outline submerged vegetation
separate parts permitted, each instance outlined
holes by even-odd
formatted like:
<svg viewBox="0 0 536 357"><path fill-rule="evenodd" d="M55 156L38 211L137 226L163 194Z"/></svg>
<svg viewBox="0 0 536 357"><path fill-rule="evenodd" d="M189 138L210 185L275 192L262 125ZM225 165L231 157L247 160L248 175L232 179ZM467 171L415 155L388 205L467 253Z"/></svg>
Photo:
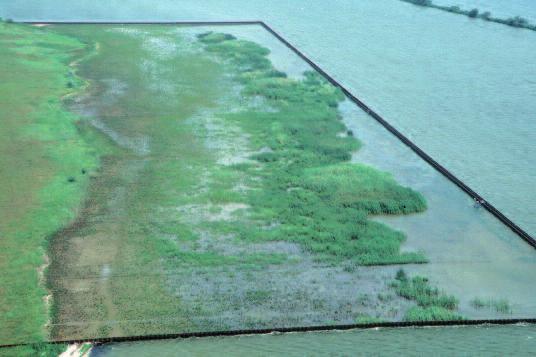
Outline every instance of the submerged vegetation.
<svg viewBox="0 0 536 357"><path fill-rule="evenodd" d="M267 57L268 50L254 43L210 32L199 35L199 40L206 44L206 50L230 61L237 68L239 81L243 84L242 95L263 98L269 110L249 110L226 115L226 120L237 124L250 135L251 141L258 153L250 156L255 162L236 165L233 169L261 178L255 188L247 193L247 202L251 207L253 219L270 228L260 230L254 226L238 227L241 239L249 242L275 240L286 240L295 242L325 261L353 260L360 264L369 265L404 263L421 263L427 261L421 253L400 253L400 246L405 238L402 233L368 219L371 214L405 214L423 211L426 207L424 198L417 192L398 185L390 175L367 166L349 163L352 152L359 149L360 144L354 137L337 135L348 131L341 121L337 106L344 98L343 94L316 72L306 72L302 79L292 79L274 69Z"/></svg>
<svg viewBox="0 0 536 357"><path fill-rule="evenodd" d="M406 312L405 320L410 321L415 321L458 320L463 318L455 312L458 306L458 300L453 296L445 294L435 287L430 286L428 279L420 276L409 278L403 269L397 272L396 278L392 285L398 295L414 302L418 305L411 308Z"/></svg>
<svg viewBox="0 0 536 357"><path fill-rule="evenodd" d="M472 306L476 309L484 309L484 308L488 309L493 310L499 313L511 313L512 311L511 305L507 299L499 299L489 298L485 299L476 297L470 302Z"/></svg>
<svg viewBox="0 0 536 357"><path fill-rule="evenodd" d="M531 23L525 18L518 16L507 18L506 19L502 18L493 17L490 12L480 12L480 10L476 8L469 10L462 9L458 6L446 6L434 4L432 0L399 0L401 1L413 4L418 6L429 7L452 13L466 16L472 18L479 18L485 21L498 23L518 28L522 28L534 31L536 31L536 25Z"/></svg>

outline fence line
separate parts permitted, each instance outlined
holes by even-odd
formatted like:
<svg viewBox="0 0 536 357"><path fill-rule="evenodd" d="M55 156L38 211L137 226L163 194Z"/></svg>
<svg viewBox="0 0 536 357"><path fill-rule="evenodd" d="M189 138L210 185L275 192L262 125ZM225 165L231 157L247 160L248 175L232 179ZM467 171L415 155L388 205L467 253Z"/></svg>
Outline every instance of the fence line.
<svg viewBox="0 0 536 357"><path fill-rule="evenodd" d="M465 192L481 205L489 212L502 222L534 248L536 249L536 240L497 209L490 203L485 200L481 196L453 174L427 154L409 139L400 132L353 94L300 51L264 22L261 22L261 25L287 47L291 50L327 79L333 85L341 89L348 99L349 99L377 121L419 156L439 172Z"/></svg>
<svg viewBox="0 0 536 357"><path fill-rule="evenodd" d="M87 338L28 343L17 343L0 345L0 349L43 344L67 344L92 343L96 344L155 340L174 339L180 339L200 337L214 337L263 334L298 332L333 331L339 330L339 331L363 329L382 328L420 327L461 326L488 325L536 324L536 319L487 319L485 320L469 320L447 321L431 321L423 322L419 321L411 322L391 322L341 325L328 325L293 327L283 327L279 328L232 330L200 332L195 332L126 336L103 337L97 338Z"/></svg>

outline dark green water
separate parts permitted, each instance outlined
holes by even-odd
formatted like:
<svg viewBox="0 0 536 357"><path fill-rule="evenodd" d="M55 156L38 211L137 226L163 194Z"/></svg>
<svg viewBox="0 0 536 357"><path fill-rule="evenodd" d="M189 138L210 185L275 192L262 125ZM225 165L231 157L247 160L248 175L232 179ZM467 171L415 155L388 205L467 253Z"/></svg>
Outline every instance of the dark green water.
<svg viewBox="0 0 536 357"><path fill-rule="evenodd" d="M376 355L457 356L475 355L490 356L527 356L536 354L536 325L516 325L512 326L492 326L429 328L373 329L341 332L309 333L293 333L287 334L210 338L115 344L95 347L90 357L103 356L318 356L337 356Z"/></svg>

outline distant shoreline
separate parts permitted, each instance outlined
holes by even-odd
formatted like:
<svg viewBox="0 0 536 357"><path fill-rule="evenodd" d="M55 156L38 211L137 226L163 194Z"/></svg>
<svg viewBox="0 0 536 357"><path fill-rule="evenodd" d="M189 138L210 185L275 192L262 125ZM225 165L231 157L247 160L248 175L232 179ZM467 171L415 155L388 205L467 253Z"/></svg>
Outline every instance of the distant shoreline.
<svg viewBox="0 0 536 357"><path fill-rule="evenodd" d="M463 9L458 6L447 6L434 4L431 0L399 0L404 2L423 7L428 7L452 13L466 16L474 19L478 18L485 21L503 24L511 27L520 28L536 31L536 24L532 24L525 18L518 16L506 18L502 18L492 17L491 13L488 11L481 12L477 7L470 10Z"/></svg>

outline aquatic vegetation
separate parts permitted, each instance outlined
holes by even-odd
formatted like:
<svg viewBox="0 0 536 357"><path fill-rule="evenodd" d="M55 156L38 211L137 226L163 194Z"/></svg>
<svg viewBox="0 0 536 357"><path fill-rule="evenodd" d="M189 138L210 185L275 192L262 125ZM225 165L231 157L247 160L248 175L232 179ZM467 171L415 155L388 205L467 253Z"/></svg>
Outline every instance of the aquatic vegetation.
<svg viewBox="0 0 536 357"><path fill-rule="evenodd" d="M199 56L199 52L168 58L146 50L144 36L129 36L109 30L95 32L86 26L54 28L89 43L99 42L103 53L83 61L80 66L80 75L102 85L91 91L99 117L115 129L114 136L144 135L150 144L148 157L123 141L103 140L94 128L85 134L102 149L108 150L100 170L89 188L89 199L74 224L54 234L54 258L48 279L55 298L53 337L60 338L165 332L181 330L227 328L229 323L211 320L225 309L240 312L243 305L262 303L267 311L286 304L249 286L255 279L253 272L280 265L291 267L294 262L284 251L272 250L256 252L258 248L277 240L298 243L318 260L334 264L343 260L366 265L427 261L421 253L400 253L400 247L405 235L367 218L372 214L404 214L423 211L427 207L421 194L398 185L390 175L363 165L350 165L351 153L359 148L359 142L351 136L338 135L347 131L336 108L344 95L316 73L307 72L301 80L291 79L273 68L267 57L268 50L251 42L237 40L230 36L205 34L199 38L206 50L225 60L215 64L211 56ZM233 274L246 281L244 295L239 294L226 301L205 304L183 293L180 284L189 276L203 275L212 271L215 278L199 284L219 284ZM144 73L139 60L146 57L166 69L172 64L173 72L164 79L176 83L188 83L192 90L182 93L179 101L173 91L152 90L156 79ZM241 83L244 98L264 100L260 107L242 107L234 100L224 105L216 104L228 89L222 85ZM217 145L219 140L238 141L247 155L242 160L219 163L222 151L208 145ZM72 279L80 278L80 284L87 285L83 276L99 276L98 290L91 285L87 292L72 288ZM298 291L292 294L294 301L306 302L309 309L321 310L323 299L308 300ZM240 326L258 327L269 322L266 318L252 317L240 320ZM110 97L106 88L114 77L113 85L124 84L125 91ZM217 114L197 116L200 109L216 108ZM71 326L63 323L73 320L90 323ZM146 117L137 114L142 110L152 116L149 126ZM225 213L227 206L246 207L235 211ZM125 272L137 279L114 278ZM85 251L80 258L68 251ZM226 138L230 129L240 134ZM247 136L248 142L243 145L239 135ZM116 115L130 121L113 121ZM146 291L151 291L151 301L146 300ZM228 73L234 74L233 82L226 78ZM154 271L166 273L155 277ZM217 124L226 130L218 132ZM237 190L237 182L245 187Z"/></svg>
<svg viewBox="0 0 536 357"><path fill-rule="evenodd" d="M224 195L233 178L217 175L215 189L201 195L199 187L200 176L216 163L199 136L204 135L204 130L187 121L199 111L209 108L222 96L220 67L206 57L190 52L168 57L149 46L152 39L161 40L157 45L166 46L165 26L152 28L152 36L125 33L117 26L99 26L97 31L91 26L58 26L50 30L74 36L91 45L100 44L99 54L80 62L79 73L93 83L88 92L90 104L83 103L83 109L90 108L93 114L87 131L94 146L107 150L98 173L88 188L88 197L76 220L54 234L51 249L54 258L49 269L49 284L55 300L53 338L74 338L78 336L95 336L122 335L191 330L195 327L181 300L170 291L165 272L176 273L178 268L198 267L259 266L281 262L281 254L224 255L218 252L183 247L194 245L200 234L192 229L193 222L180 221L182 214L176 209L198 195L201 199L228 200L232 195ZM159 69L174 69L171 73L152 72L147 63ZM189 85L188 91L174 91L185 83ZM73 288L73 280L87 289ZM72 320L80 321L80 325L69 325ZM89 277L103 277L94 283ZM172 39L180 45L181 37ZM212 170L206 174L212 180Z"/></svg>
<svg viewBox="0 0 536 357"><path fill-rule="evenodd" d="M416 306L409 309L406 313L404 319L407 321L448 321L463 320L463 317L456 313L452 311L439 306L432 306L426 307Z"/></svg>
<svg viewBox="0 0 536 357"><path fill-rule="evenodd" d="M494 310L500 313L511 313L512 311L511 305L507 299L497 299L491 298L485 299L476 297L470 302L472 306L476 309L481 309L485 308Z"/></svg>
<svg viewBox="0 0 536 357"><path fill-rule="evenodd" d="M326 284L335 273L351 287L358 286L359 265L383 265L427 262L422 252L401 252L404 234L370 218L375 215L397 215L418 213L427 209L423 195L399 184L391 175L362 164L351 163L352 155L362 145L344 125L338 107L345 96L316 72L307 71L299 78L290 78L272 66L267 48L223 33L203 33L194 42L161 25L146 31L143 26L126 31L118 26L104 26L97 31L88 25L54 26L44 29L13 25L16 36L9 35L0 57L18 70L6 83L18 93L32 93L32 102L25 96L6 94L17 108L32 108L32 115L22 121L9 120L4 135L27 139L33 146L17 147L28 166L13 160L14 155L2 155L3 165L30 177L19 183L35 193L29 216L10 220L14 224L5 228L11 239L7 248L14 263L4 278L7 286L16 286L7 304L10 331L2 329L2 338L43 339L47 316L43 302L45 277L52 295L50 337L60 339L184 331L268 326L280 322L297 325L304 321L321 324L334 318L323 311L337 313L336 321L373 321L356 313L373 310L378 302L383 306L374 319L399 315L390 305L405 299L415 300L423 316L440 314L441 309L454 310L457 301L428 286L426 280L399 276L398 296L391 294L385 281L375 282L373 293L358 295L349 287L342 295L314 294L317 284ZM50 255L50 265L40 277L45 249ZM12 309L23 289L31 299ZM19 190L12 190L10 201L25 203ZM16 177L6 176L6 187L16 187ZM29 273L22 281L13 278L19 270ZM34 78L42 79L43 88L30 86ZM243 313L221 320L222 313ZM43 178L35 188L31 186L35 177ZM273 282L272 271L285 283ZM288 291L287 281L300 285ZM194 50L176 51L180 45ZM300 311L290 318L285 313ZM332 296L337 303L325 303Z"/></svg>
<svg viewBox="0 0 536 357"><path fill-rule="evenodd" d="M504 19L502 18L492 17L490 12L487 11L480 13L479 9L475 8L468 10L463 9L458 6L447 6L434 4L431 0L399 0L401 1L413 4L419 6L428 7L452 13L466 16L470 18L479 18L485 21L499 23L513 27L520 28L536 31L536 24L532 24L526 19L519 16Z"/></svg>
<svg viewBox="0 0 536 357"><path fill-rule="evenodd" d="M410 321L415 321L453 320L462 319L455 312L458 306L458 300L453 296L445 294L435 287L430 286L428 279L424 277L418 276L409 278L403 270L399 270L394 281L393 280L392 286L398 295L405 298L416 302L417 306L409 309L406 313L405 320Z"/></svg>
<svg viewBox="0 0 536 357"><path fill-rule="evenodd" d="M227 34L210 32L206 32L198 35L198 38L202 39L204 43L217 43L226 40L232 40L236 39L233 35Z"/></svg>
<svg viewBox="0 0 536 357"><path fill-rule="evenodd" d="M437 288L430 287L427 278L416 276L411 279L403 280L399 280L396 286L395 285L397 294L408 299L416 301L421 307L438 306L451 310L456 308L458 303L457 299L452 296L442 295Z"/></svg>
<svg viewBox="0 0 536 357"><path fill-rule="evenodd" d="M268 50L252 42L226 39L222 36L202 34L198 39L206 45L206 49L232 62L239 73L238 77L243 86L243 95L264 98L273 111L251 110L225 115L226 120L238 124L251 136L251 140L260 152L251 156L258 164L240 165L233 169L263 178L255 189L248 193L248 203L253 211L254 219L268 224L277 223L269 230L259 230L254 227L239 227L241 239L248 241L285 240L298 243L321 259L327 261L354 260L363 265L427 262L421 253L400 253L400 245L405 239L404 235L382 224L369 220L367 216L375 214L405 214L423 211L427 207L424 198L417 192L398 185L390 175L363 165L349 163L352 152L359 149L360 143L353 137L336 135L347 130L340 120L337 106L344 98L343 94L316 72L305 72L302 80L289 78L276 71L266 57ZM215 43L214 38L222 39Z"/></svg>
<svg viewBox="0 0 536 357"><path fill-rule="evenodd" d="M368 324L381 323L386 321L382 319L377 317L370 316L365 314L361 314L355 319L355 323L358 324Z"/></svg>

